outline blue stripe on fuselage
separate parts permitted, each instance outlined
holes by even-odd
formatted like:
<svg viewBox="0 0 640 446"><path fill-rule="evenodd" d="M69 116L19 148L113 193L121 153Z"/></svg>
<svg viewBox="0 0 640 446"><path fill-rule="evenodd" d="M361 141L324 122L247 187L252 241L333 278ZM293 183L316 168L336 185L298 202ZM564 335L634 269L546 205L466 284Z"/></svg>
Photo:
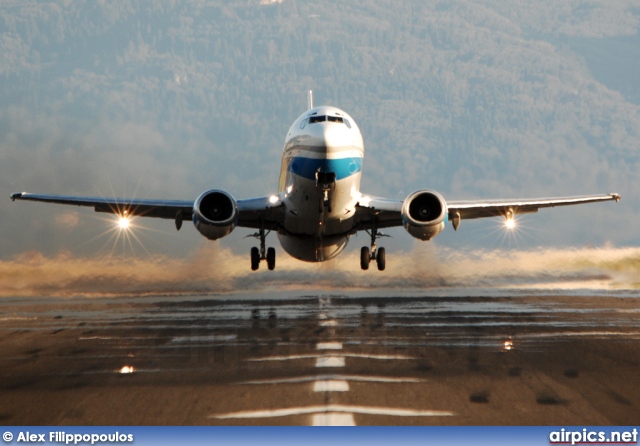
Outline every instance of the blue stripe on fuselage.
<svg viewBox="0 0 640 446"><path fill-rule="evenodd" d="M311 180L316 180L316 172L332 172L336 174L336 180L340 180L360 172L362 168L362 158L354 157L335 159L316 159L300 157L294 157L289 164L288 171Z"/></svg>

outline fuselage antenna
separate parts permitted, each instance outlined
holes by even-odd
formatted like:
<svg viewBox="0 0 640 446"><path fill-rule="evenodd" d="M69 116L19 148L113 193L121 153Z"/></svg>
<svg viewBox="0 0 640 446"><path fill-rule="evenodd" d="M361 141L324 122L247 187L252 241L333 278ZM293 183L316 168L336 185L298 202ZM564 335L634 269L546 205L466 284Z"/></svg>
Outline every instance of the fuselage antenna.
<svg viewBox="0 0 640 446"><path fill-rule="evenodd" d="M311 90L309 90L308 97L308 103L309 109L310 111L313 107L313 91Z"/></svg>

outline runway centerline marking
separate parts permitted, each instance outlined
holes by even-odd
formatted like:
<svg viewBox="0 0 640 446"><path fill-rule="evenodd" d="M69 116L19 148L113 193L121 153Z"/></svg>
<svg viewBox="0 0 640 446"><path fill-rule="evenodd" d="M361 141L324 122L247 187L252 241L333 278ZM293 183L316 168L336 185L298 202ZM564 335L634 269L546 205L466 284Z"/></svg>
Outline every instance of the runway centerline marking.
<svg viewBox="0 0 640 446"><path fill-rule="evenodd" d="M323 367L345 367L345 358L342 356L325 356L323 357L318 357L316 361L316 368Z"/></svg>
<svg viewBox="0 0 640 446"><path fill-rule="evenodd" d="M406 417L427 417L454 416L455 414L449 411L425 410L420 410L366 406L357 406L334 404L325 405L292 407L288 408L259 410L233 412L229 413L213 415L209 415L208 418L226 419L253 418L267 418L289 416L319 413L329 413L333 412L348 413L354 413L370 415L376 415Z"/></svg>
<svg viewBox="0 0 640 446"><path fill-rule="evenodd" d="M339 325L337 321L332 319L328 319L330 320L321 320L318 325L321 327L333 327Z"/></svg>
<svg viewBox="0 0 640 446"><path fill-rule="evenodd" d="M342 350L343 346L341 342L321 342L316 345L316 349L319 350Z"/></svg>
<svg viewBox="0 0 640 446"><path fill-rule="evenodd" d="M356 426L355 421L352 413L343 413L330 412L326 413L314 414L312 420L312 426Z"/></svg>
<svg viewBox="0 0 640 446"><path fill-rule="evenodd" d="M316 392L344 392L349 391L349 383L344 380L319 380L314 382L313 391Z"/></svg>

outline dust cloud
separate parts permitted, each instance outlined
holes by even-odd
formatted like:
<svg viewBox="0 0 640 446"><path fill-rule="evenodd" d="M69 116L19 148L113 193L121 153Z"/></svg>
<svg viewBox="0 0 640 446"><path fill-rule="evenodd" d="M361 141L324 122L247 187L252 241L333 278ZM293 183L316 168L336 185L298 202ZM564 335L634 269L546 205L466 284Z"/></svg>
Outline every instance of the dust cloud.
<svg viewBox="0 0 640 446"><path fill-rule="evenodd" d="M373 262L369 271L360 271L358 252L348 252L331 261L318 264L300 262L283 253L279 253L276 271L268 271L264 262L258 272L251 272L248 256L236 254L216 243L209 243L185 258L158 256L121 256L79 257L64 251L54 256L46 256L38 252L25 252L9 260L0 261L0 296L101 296L247 292L271 290L364 290L381 289L488 288L606 289L640 289L640 248L596 248L517 250L486 250L460 251L434 245L417 244L410 252L387 252L387 271L378 272Z"/></svg>

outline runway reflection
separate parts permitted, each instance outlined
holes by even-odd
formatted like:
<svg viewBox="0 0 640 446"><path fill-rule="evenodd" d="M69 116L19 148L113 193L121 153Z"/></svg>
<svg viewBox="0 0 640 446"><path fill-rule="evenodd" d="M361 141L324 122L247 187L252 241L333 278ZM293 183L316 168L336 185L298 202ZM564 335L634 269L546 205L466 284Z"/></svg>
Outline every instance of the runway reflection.
<svg viewBox="0 0 640 446"><path fill-rule="evenodd" d="M640 329L636 296L519 293L490 296L392 296L321 294L279 297L272 292L257 296L224 296L140 297L105 299L6 299L0 323L1 336L0 374L3 390L0 395L1 416L9 424L376 424L634 424L640 414L640 375L638 366Z"/></svg>

